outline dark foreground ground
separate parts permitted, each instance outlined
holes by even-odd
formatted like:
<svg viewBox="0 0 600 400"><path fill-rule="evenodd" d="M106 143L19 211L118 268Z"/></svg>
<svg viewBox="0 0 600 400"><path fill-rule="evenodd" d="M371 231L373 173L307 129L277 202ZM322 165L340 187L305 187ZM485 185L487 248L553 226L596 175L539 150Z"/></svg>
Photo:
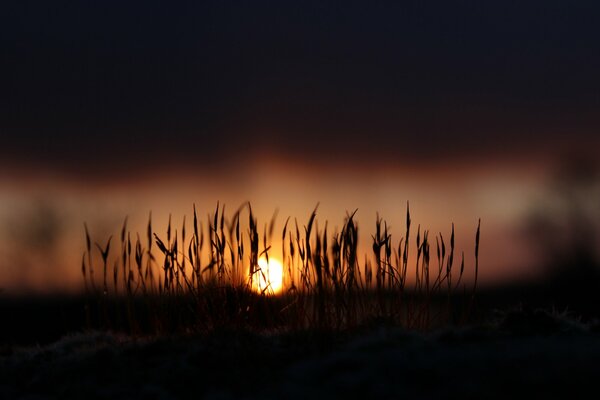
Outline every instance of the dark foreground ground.
<svg viewBox="0 0 600 400"><path fill-rule="evenodd" d="M589 310L582 319L572 310L566 313L559 300L544 303L548 298L529 291L530 299L498 292L481 293L478 315L470 324L458 327L446 327L426 333L410 332L397 327L374 324L356 331L336 334L311 331L288 333L220 329L208 334L137 337L101 331L84 331L68 324L74 324L71 313L79 310L72 302L56 299L47 302L45 311L38 313L35 304L2 303L2 341L0 347L0 399L43 399L47 398L98 399L139 398L147 399L208 398L402 398L406 399L473 398L579 398L596 391L600 367L600 326L589 304L580 306ZM30 318L29 323L18 322L23 318Z"/></svg>
<svg viewBox="0 0 600 400"><path fill-rule="evenodd" d="M141 398L147 399L206 398L226 399L231 398L401 398L408 399L532 397L537 398L579 398L596 390L600 364L600 333L597 325L582 325L570 319L540 311L535 312L521 311L499 316L495 324L443 330L427 334L410 333L397 328L381 327L343 337L312 333L282 334L259 334L244 332L215 332L209 335L135 339L124 336L95 332L67 336L52 344L44 346L5 349L0 357L0 399L84 398L93 399Z"/></svg>

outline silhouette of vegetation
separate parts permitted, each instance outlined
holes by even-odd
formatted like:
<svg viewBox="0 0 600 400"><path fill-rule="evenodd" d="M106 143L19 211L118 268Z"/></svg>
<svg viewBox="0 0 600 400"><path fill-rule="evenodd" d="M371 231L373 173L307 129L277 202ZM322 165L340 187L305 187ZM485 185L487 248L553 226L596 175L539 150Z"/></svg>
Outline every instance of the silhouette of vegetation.
<svg viewBox="0 0 600 400"><path fill-rule="evenodd" d="M138 332L206 331L221 327L339 330L355 328L375 320L416 329L427 329L434 323L458 322L466 319L476 291L480 229L478 224L475 239L475 282L464 281L465 255L455 250L454 225L448 237L438 233L432 243L429 231L417 227L415 235L408 207L404 235L395 242L386 222L378 217L372 237L372 255L359 254L356 212L347 214L341 230L331 231L327 223L320 229L315 207L305 226L287 219L275 242L275 216L261 230L250 203L245 203L229 216L219 204L205 222L201 221L194 206L191 223L184 218L179 230L170 219L165 236L154 231L150 214L144 239L128 230L126 218L119 236L95 243L85 225L86 248L82 258L81 270L90 300L90 321L103 327ZM282 262L285 269L283 291L276 294L269 285L259 291L253 290L253 280L266 273L258 262L262 256L268 260L274 244L281 245ZM450 302L455 293L463 294L466 304L457 313ZM416 254L416 260L410 261L411 254Z"/></svg>

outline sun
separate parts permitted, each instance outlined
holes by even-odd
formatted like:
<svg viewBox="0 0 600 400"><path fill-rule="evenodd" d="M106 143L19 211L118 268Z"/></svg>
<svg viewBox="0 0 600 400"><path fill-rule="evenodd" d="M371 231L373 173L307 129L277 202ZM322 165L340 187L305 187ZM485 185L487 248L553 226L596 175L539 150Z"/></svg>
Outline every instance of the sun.
<svg viewBox="0 0 600 400"><path fill-rule="evenodd" d="M258 265L259 269L252 275L252 289L259 293L276 294L282 291L283 285L283 265L279 260L269 257L268 261L264 256L258 259Z"/></svg>

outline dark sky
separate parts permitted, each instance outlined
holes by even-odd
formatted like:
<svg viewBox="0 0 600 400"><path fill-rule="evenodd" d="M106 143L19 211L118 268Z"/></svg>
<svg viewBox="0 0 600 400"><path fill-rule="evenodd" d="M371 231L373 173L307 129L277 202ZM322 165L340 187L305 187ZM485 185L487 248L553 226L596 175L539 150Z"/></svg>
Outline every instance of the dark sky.
<svg viewBox="0 0 600 400"><path fill-rule="evenodd" d="M100 176L118 171L170 167L201 168L272 153L289 159L338 164L357 159L367 163L395 164L400 159L416 162L495 157L509 162L523 156L530 157L567 148L593 148L600 143L600 4L596 1L341 1L337 2L237 1L46 1L4 0L0 6L0 165L9 168L43 168L76 175Z"/></svg>

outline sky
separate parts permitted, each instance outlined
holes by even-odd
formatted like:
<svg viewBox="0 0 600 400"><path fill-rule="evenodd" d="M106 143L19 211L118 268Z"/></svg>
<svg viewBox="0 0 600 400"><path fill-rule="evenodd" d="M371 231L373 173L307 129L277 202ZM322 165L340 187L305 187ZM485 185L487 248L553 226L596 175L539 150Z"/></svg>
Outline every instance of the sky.
<svg viewBox="0 0 600 400"><path fill-rule="evenodd" d="M137 215L141 222L151 209L157 215L189 213L192 203L201 203L208 212L219 199L233 206L251 199L268 219L275 208L304 220L319 201L323 218L341 222L347 210L359 209L369 227L377 210L401 224L407 201L426 225L446 231L453 221L461 225L466 248L480 217L488 237L488 279L528 274L521 265L533 265L536 257L519 242L523 219L566 158L590 160L593 170L600 142L600 30L597 26L600 7L595 1L431 1L375 2L190 1L174 2L148 1L33 1L4 1L0 7L0 211L4 236L18 241L18 220L45 221L53 212L63 238L52 263L67 269L80 254L82 221L100 221L106 234L126 215ZM0 261L0 286L27 285L30 275L15 279L15 257L5 244ZM35 274L42 283L57 275L38 266Z"/></svg>

